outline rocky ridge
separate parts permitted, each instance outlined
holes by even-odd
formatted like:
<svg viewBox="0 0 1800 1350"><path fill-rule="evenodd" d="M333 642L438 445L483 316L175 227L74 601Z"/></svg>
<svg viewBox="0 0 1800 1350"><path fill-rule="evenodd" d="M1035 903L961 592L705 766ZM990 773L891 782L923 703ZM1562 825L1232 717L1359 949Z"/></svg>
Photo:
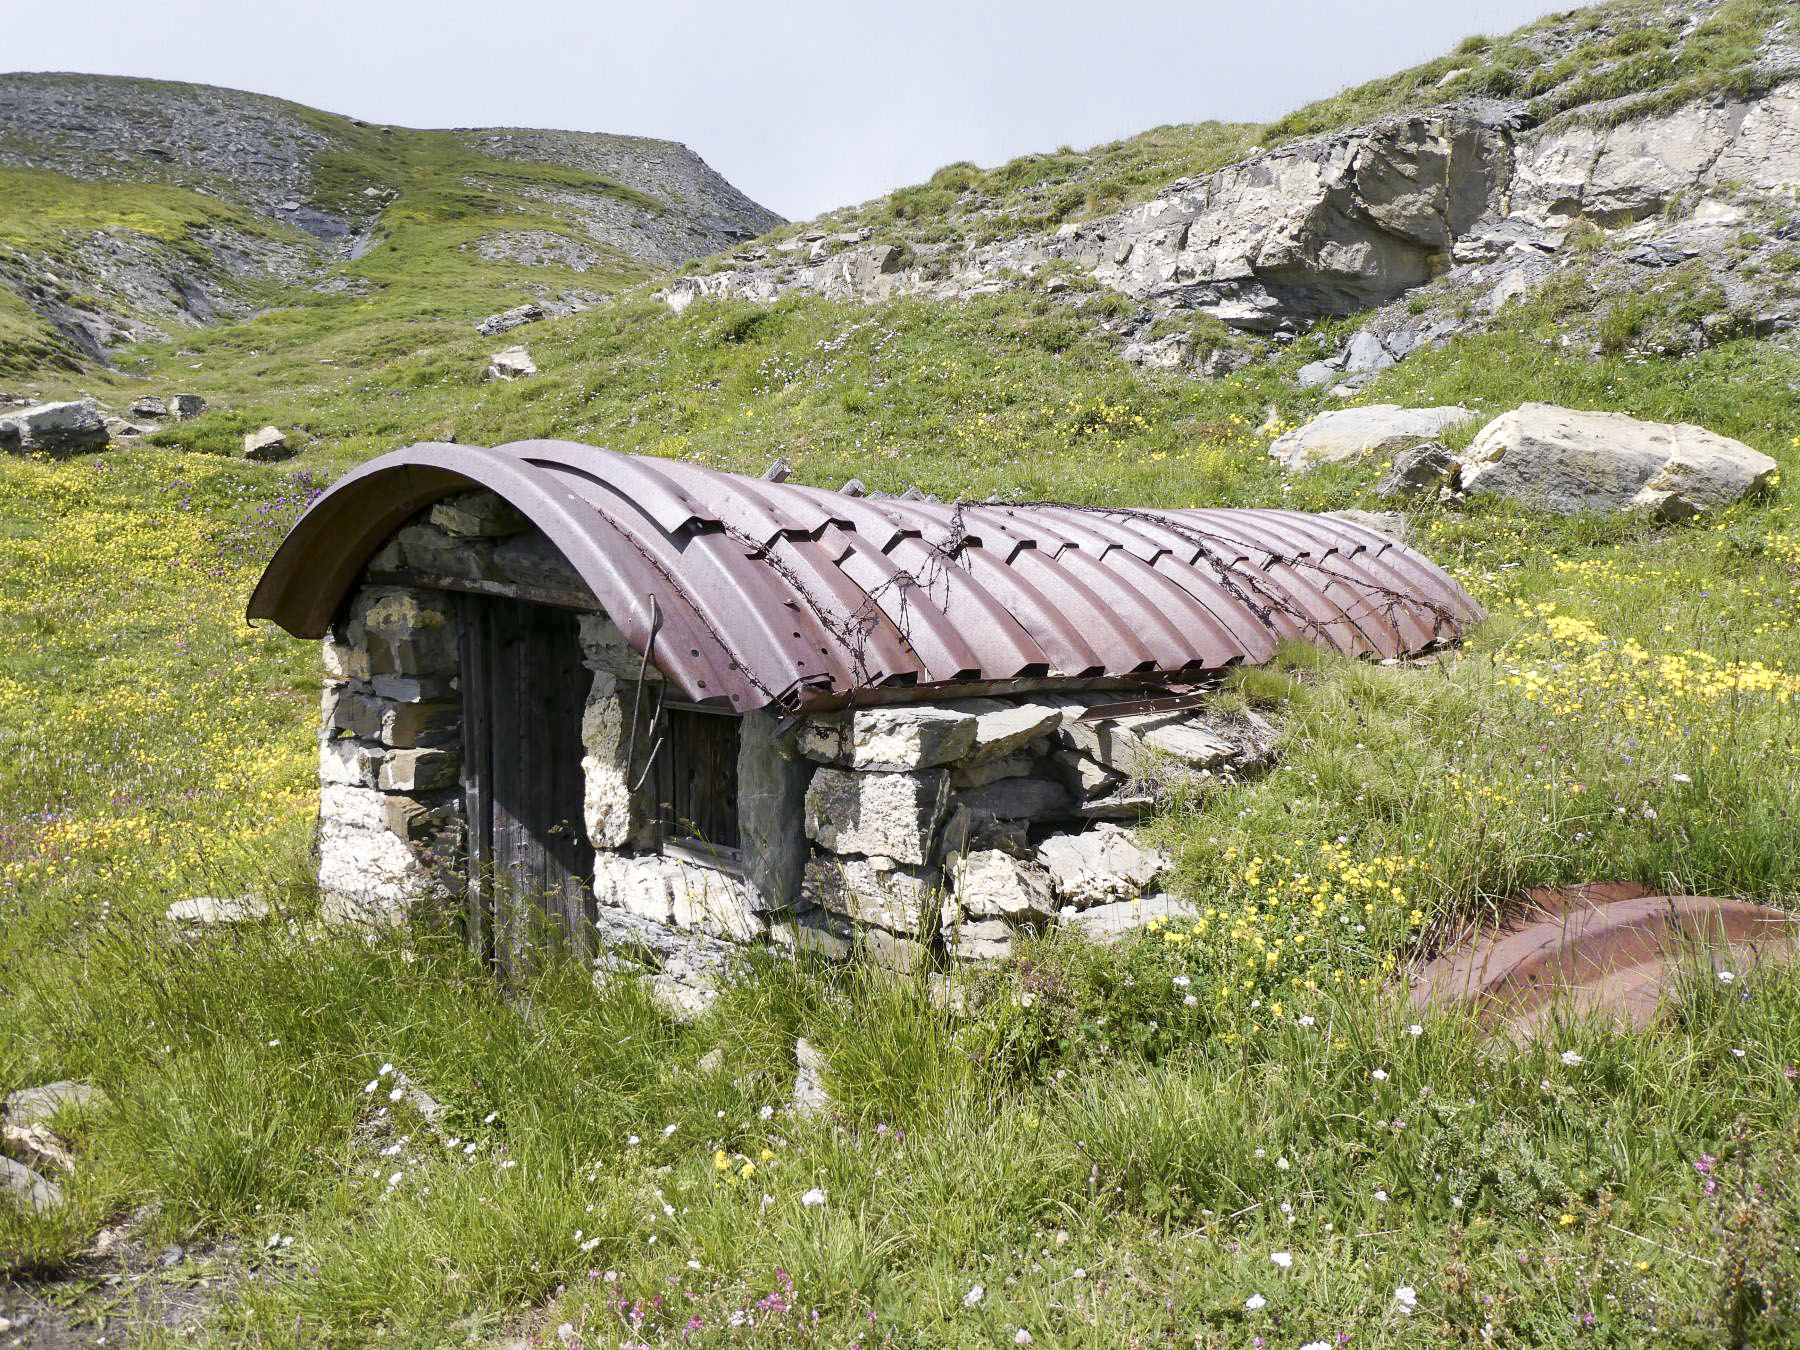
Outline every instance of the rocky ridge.
<svg viewBox="0 0 1800 1350"><path fill-rule="evenodd" d="M716 270L680 279L663 293L677 310L703 295L771 301L793 290L864 302L906 295L953 301L1012 288L1036 287L1073 305L1098 288L1137 302L1132 314L1104 324L1128 360L1218 376L1278 349L1320 319L1376 311L1366 329L1302 373L1302 383L1354 389L1410 352L1486 326L1500 309L1574 274L1587 281L1586 316L1567 341L1587 345L1644 338L1691 349L1734 334L1792 327L1800 294L1793 281L1790 209L1800 182L1800 62L1782 21L1762 56L1766 93L1741 99L1719 94L1626 117L1624 107L1587 106L1541 121L1524 98L1451 97L1431 107L1261 151L1204 177L1174 181L1145 201L1100 217L998 241L896 242L862 230L813 229L730 254ZM1646 285L1679 287L1677 331L1619 335L1625 320L1604 331L1598 322ZM1669 12L1692 25L1715 7L1688 3Z"/></svg>

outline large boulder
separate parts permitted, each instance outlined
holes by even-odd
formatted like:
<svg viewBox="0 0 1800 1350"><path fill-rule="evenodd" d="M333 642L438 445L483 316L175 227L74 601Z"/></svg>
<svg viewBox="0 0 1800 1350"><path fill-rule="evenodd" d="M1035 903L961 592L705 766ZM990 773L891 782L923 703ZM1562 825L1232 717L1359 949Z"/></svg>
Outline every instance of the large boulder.
<svg viewBox="0 0 1800 1350"><path fill-rule="evenodd" d="M1352 462L1371 454L1391 454L1435 438L1474 415L1460 406L1407 408L1387 403L1328 411L1273 441L1268 452L1286 472L1300 472L1328 463Z"/></svg>
<svg viewBox="0 0 1800 1350"><path fill-rule="evenodd" d="M1661 520L1679 520L1734 501L1769 484L1778 467L1776 461L1744 444L1692 425L1647 422L1623 414L1573 410L1546 403L1530 403L1494 419L1481 431L1460 462L1460 483L1466 493L1494 493L1556 514L1642 510Z"/></svg>
<svg viewBox="0 0 1800 1350"><path fill-rule="evenodd" d="M42 454L58 458L104 449L110 440L105 419L92 402L82 400L39 404L19 409L0 416L0 451L27 454Z"/></svg>

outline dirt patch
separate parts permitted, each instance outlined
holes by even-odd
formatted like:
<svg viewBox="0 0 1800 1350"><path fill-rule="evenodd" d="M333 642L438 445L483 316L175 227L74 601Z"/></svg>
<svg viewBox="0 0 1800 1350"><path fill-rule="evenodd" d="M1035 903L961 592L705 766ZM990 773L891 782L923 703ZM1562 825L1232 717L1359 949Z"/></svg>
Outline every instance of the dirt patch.
<svg viewBox="0 0 1800 1350"><path fill-rule="evenodd" d="M65 1350L70 1347L130 1346L149 1330L185 1338L195 1337L213 1312L243 1280L245 1273L234 1242L211 1246L145 1243L137 1235L151 1216L142 1209L119 1224L102 1229L90 1251L66 1267L42 1278L0 1280L0 1350Z"/></svg>

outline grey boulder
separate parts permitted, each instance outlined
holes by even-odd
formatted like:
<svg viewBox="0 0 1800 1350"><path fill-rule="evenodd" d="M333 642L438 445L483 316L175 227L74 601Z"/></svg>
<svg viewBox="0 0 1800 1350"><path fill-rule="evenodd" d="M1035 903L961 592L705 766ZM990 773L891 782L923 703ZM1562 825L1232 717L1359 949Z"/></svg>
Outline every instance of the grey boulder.
<svg viewBox="0 0 1800 1350"><path fill-rule="evenodd" d="M1470 494L1493 493L1554 514L1641 510L1660 520L1680 520L1735 501L1770 484L1778 468L1776 461L1744 444L1693 425L1647 422L1619 413L1580 411L1543 403L1530 403L1494 419L1481 431L1460 462L1461 487Z"/></svg>
<svg viewBox="0 0 1800 1350"><path fill-rule="evenodd" d="M1377 483L1374 493L1381 498L1403 498L1436 491L1453 483L1457 468L1457 457L1438 441L1427 441L1396 453L1388 470Z"/></svg>

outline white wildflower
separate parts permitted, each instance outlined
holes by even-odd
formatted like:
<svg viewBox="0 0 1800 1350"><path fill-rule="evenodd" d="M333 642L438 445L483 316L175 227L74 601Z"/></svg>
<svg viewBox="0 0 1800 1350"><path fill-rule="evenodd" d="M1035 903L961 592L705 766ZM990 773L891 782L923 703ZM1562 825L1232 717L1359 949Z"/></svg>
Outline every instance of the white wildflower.
<svg viewBox="0 0 1800 1350"><path fill-rule="evenodd" d="M379 1080L372 1080L365 1086L364 1091L365 1095L373 1094L379 1086Z"/></svg>
<svg viewBox="0 0 1800 1350"><path fill-rule="evenodd" d="M678 1127L676 1123L671 1123L662 1130L663 1137L667 1138L673 1135L676 1131Z"/></svg>
<svg viewBox="0 0 1800 1350"><path fill-rule="evenodd" d="M395 1066L390 1062L384 1062L378 1072L379 1076L384 1077L389 1075L395 1072Z"/></svg>
<svg viewBox="0 0 1800 1350"><path fill-rule="evenodd" d="M1178 975L1173 978L1172 982L1176 987L1183 988L1189 987L1192 983L1191 978L1185 975Z"/></svg>
<svg viewBox="0 0 1800 1350"><path fill-rule="evenodd" d="M1414 1023L1408 1026L1407 1030L1409 1035L1416 1037L1422 1036L1424 1029L1421 1024Z"/></svg>
<svg viewBox="0 0 1800 1350"><path fill-rule="evenodd" d="M1244 1306L1246 1311L1253 1312L1258 1311L1266 1306L1266 1298L1260 1294L1254 1294L1246 1300Z"/></svg>
<svg viewBox="0 0 1800 1350"><path fill-rule="evenodd" d="M801 1203L808 1207L819 1207L824 1205L826 1199L825 1192L821 1189L816 1187L808 1190L801 1196Z"/></svg>
<svg viewBox="0 0 1800 1350"><path fill-rule="evenodd" d="M1021 1327L1016 1331L1013 1339L1016 1346L1024 1347L1030 1345L1033 1339L1030 1332L1026 1329Z"/></svg>
<svg viewBox="0 0 1800 1350"><path fill-rule="evenodd" d="M1562 1052L1560 1056L1561 1063L1568 1067L1576 1067L1584 1063L1584 1058L1576 1050L1570 1049Z"/></svg>
<svg viewBox="0 0 1800 1350"><path fill-rule="evenodd" d="M1387 1203L1390 1198L1388 1193L1383 1189L1377 1189L1373 1192L1373 1196L1378 1202Z"/></svg>
<svg viewBox="0 0 1800 1350"><path fill-rule="evenodd" d="M1315 1023L1315 1019L1311 1014L1300 1016L1297 1020L1298 1025L1304 1027L1312 1027Z"/></svg>
<svg viewBox="0 0 1800 1350"><path fill-rule="evenodd" d="M759 1110L759 1118L764 1121L768 1121L772 1119L774 1113L774 1109L772 1105L765 1104Z"/></svg>
<svg viewBox="0 0 1800 1350"><path fill-rule="evenodd" d="M1717 977L1721 983L1729 984L1735 981L1735 973L1729 970L1722 970L1717 973Z"/></svg>
<svg viewBox="0 0 1800 1350"><path fill-rule="evenodd" d="M1393 1301L1404 1315L1410 1316L1418 1304L1418 1297L1416 1292L1410 1285L1401 1285L1394 1290Z"/></svg>
<svg viewBox="0 0 1800 1350"><path fill-rule="evenodd" d="M971 1308L980 1304L985 1296L985 1288L980 1284L975 1284L966 1292L961 1301L964 1308Z"/></svg>
<svg viewBox="0 0 1800 1350"><path fill-rule="evenodd" d="M1682 784L1688 784L1692 782L1692 778L1687 774L1680 772L1675 772L1671 774L1672 781Z"/></svg>
<svg viewBox="0 0 1800 1350"><path fill-rule="evenodd" d="M1291 1253L1284 1251L1271 1252L1270 1260L1278 1267L1284 1269L1292 1268L1293 1260Z"/></svg>
<svg viewBox="0 0 1800 1350"><path fill-rule="evenodd" d="M389 1092L388 1097L389 1101L394 1102L400 1101L404 1095L404 1091L401 1087L396 1087Z"/></svg>
<svg viewBox="0 0 1800 1350"><path fill-rule="evenodd" d="M1284 1155L1276 1160L1276 1167L1280 1170L1289 1170L1291 1165L1288 1159Z"/></svg>
<svg viewBox="0 0 1800 1350"><path fill-rule="evenodd" d="M1384 1069L1378 1068L1371 1071L1371 1078L1377 1081L1386 1081L1390 1074Z"/></svg>

